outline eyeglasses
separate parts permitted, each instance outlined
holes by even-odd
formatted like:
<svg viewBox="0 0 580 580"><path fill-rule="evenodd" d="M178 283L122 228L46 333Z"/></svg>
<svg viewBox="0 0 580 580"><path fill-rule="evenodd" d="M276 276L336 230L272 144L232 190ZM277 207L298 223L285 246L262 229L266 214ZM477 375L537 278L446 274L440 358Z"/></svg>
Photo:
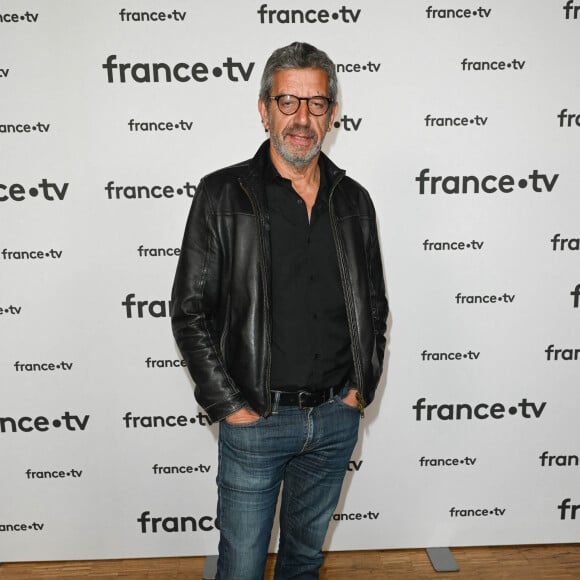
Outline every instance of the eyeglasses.
<svg viewBox="0 0 580 580"><path fill-rule="evenodd" d="M276 100L279 111L286 115L291 115L297 112L300 106L300 101L306 101L308 110L313 116L320 116L325 114L328 110L330 105L333 101L332 99L322 96L304 97L298 97L294 95L285 94L281 95L267 97L271 100Z"/></svg>

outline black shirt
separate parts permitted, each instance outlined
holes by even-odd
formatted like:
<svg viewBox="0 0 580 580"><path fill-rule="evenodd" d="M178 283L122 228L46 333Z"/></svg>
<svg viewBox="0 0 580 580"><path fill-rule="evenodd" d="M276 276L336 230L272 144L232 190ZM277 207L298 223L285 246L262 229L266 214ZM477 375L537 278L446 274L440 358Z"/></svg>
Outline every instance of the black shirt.
<svg viewBox="0 0 580 580"><path fill-rule="evenodd" d="M328 208L329 191L324 167L320 166L320 185L309 223L306 205L293 188L290 180L282 178L271 163L266 178L266 193L270 216L270 229L272 264L272 360L271 389L288 391L304 389L315 391L339 384L347 378L352 366L352 355L342 286Z"/></svg>

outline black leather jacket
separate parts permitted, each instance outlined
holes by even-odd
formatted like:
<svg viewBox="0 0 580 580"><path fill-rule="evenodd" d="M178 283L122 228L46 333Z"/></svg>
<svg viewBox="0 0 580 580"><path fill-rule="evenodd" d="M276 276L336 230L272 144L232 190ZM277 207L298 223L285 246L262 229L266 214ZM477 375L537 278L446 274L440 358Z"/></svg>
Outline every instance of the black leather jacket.
<svg viewBox="0 0 580 580"><path fill-rule="evenodd" d="M251 160L212 173L201 180L191 206L173 287L171 309L173 333L195 384L195 396L212 421L218 421L246 405L265 417L271 412L270 395L271 316L269 220L263 176L269 157L269 141L266 141ZM326 168L329 186L329 209L343 287L351 340L353 367L350 386L359 390L364 406L372 401L381 374L385 345L385 333L388 310L373 206L367 191L324 156L321 164Z"/></svg>

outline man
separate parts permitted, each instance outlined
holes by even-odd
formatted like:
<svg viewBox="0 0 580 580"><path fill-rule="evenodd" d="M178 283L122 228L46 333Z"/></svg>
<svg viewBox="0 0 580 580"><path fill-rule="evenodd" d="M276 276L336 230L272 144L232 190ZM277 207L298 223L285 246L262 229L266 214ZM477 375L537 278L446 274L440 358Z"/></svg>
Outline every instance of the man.
<svg viewBox="0 0 580 580"><path fill-rule="evenodd" d="M174 334L194 381L196 398L213 421L219 421L218 518L220 529L218 579L262 579L279 491L283 482L280 518L280 538L275 575L277 580L317 578L323 560L321 549L357 436L362 409L371 402L382 370L387 309L374 209L367 192L332 163L320 150L325 134L330 131L338 107L335 66L325 53L306 43L294 43L273 52L264 69L258 106L262 122L270 137L252 159L203 177L193 199L173 289L172 318Z"/></svg>

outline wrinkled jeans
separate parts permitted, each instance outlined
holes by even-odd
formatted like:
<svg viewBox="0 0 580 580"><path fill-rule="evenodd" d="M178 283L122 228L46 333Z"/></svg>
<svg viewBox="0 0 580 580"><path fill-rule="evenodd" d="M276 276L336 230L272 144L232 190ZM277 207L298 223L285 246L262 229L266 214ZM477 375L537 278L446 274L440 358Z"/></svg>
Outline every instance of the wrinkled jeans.
<svg viewBox="0 0 580 580"><path fill-rule="evenodd" d="M221 421L219 436L218 499L218 518L220 534L217 580L262 580L280 487L283 482L280 512L280 538L275 573L275 580L316 579L323 560L322 547L331 517L336 507L349 460L357 440L360 415L359 410L341 401L347 390L313 409L274 405L272 416L248 423L232 424Z"/></svg>

